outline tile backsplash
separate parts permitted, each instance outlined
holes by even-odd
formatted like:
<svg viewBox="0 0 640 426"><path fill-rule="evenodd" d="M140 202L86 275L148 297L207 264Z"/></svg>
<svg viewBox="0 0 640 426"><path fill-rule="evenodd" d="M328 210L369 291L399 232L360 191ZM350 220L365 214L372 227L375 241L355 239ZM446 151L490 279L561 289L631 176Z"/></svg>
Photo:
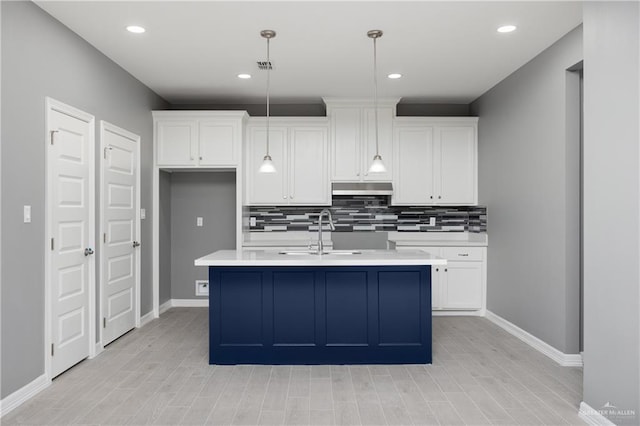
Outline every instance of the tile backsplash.
<svg viewBox="0 0 640 426"><path fill-rule="evenodd" d="M333 196L333 204L330 208L336 228L334 232L366 232L377 231L422 232L487 232L487 210L484 206L389 206L387 196ZM266 207L251 206L245 213L251 217L249 231L256 232L312 231L318 230L318 216L323 206L288 206ZM435 226L430 226L430 219L435 217Z"/></svg>

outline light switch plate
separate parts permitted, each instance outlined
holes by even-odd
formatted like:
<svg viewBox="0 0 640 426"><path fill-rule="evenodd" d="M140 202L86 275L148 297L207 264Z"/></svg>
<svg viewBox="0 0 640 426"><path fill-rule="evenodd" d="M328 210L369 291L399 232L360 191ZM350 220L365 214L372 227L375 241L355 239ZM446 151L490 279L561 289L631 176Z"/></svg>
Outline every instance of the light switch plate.
<svg viewBox="0 0 640 426"><path fill-rule="evenodd" d="M146 209L142 208L141 210L140 208L140 219L142 220L146 219Z"/></svg>
<svg viewBox="0 0 640 426"><path fill-rule="evenodd" d="M434 217L430 217L429 222L429 226L436 226L436 218Z"/></svg>
<svg viewBox="0 0 640 426"><path fill-rule="evenodd" d="M29 205L24 205L23 208L23 219L24 223L31 223L31 206Z"/></svg>
<svg viewBox="0 0 640 426"><path fill-rule="evenodd" d="M203 226L203 217L197 217L196 224L196 226L201 227Z"/></svg>
<svg viewBox="0 0 640 426"><path fill-rule="evenodd" d="M250 226L255 227L256 225L256 217L250 217Z"/></svg>

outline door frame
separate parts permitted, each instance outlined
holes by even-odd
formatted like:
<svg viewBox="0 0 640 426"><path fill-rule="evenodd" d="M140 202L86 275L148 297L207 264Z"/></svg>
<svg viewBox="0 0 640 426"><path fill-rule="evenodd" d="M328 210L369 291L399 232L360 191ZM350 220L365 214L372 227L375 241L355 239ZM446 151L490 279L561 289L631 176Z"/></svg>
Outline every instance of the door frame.
<svg viewBox="0 0 640 426"><path fill-rule="evenodd" d="M103 120L100 120L100 157L99 161L100 165L99 202L99 236L104 235L105 231L104 213L105 207L105 194L103 190L105 181L105 132L112 132L135 142L136 146L135 150L137 159L135 166L137 171L136 178L136 196L134 202L135 218L136 226L135 241L141 242L141 219L140 215L141 199L141 172L140 168L141 164L140 151L141 137L138 135ZM141 268L141 254L142 250L138 250L135 257L134 271L135 279L135 290L136 301L134 308L135 327L138 328L141 322L140 318ZM102 277L105 257L103 249L104 245L104 239L98 238L99 248L97 251L97 261L100 266L100 275L98 278L98 323L104 315L103 308L103 287L104 283ZM98 326L99 333L96 345L96 350L99 354L104 348L103 341L103 328Z"/></svg>
<svg viewBox="0 0 640 426"><path fill-rule="evenodd" d="M51 198L54 182L50 175L51 171L50 161L52 160L50 153L51 137L49 130L51 122L51 113L55 111L85 122L90 126L88 149L87 153L89 169L89 233L87 241L90 247L95 247L95 116L49 97L45 97L45 124L44 128L45 168L45 195L44 204L45 220L44 245L43 243L45 268L44 285L44 352L44 372L48 381L52 381L52 369L51 344L53 323L51 318L52 312L51 276L52 254L50 244L53 214L51 203ZM96 354L96 325L95 306L96 302L95 287L95 264L96 260L95 256L90 256L88 270L89 279L88 283L89 303L88 310L89 330L89 346L88 350L89 358L93 358Z"/></svg>

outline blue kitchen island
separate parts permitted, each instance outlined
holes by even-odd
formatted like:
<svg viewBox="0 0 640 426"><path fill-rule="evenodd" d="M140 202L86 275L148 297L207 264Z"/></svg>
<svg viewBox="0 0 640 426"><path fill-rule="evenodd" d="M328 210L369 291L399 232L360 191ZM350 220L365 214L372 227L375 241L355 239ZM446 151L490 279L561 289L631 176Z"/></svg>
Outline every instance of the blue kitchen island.
<svg viewBox="0 0 640 426"><path fill-rule="evenodd" d="M308 252L290 252L221 250L196 260L195 265L209 267L209 364L373 364L432 363L431 328L431 265L443 265L447 262L420 251L373 250L353 253L334 251L319 255Z"/></svg>

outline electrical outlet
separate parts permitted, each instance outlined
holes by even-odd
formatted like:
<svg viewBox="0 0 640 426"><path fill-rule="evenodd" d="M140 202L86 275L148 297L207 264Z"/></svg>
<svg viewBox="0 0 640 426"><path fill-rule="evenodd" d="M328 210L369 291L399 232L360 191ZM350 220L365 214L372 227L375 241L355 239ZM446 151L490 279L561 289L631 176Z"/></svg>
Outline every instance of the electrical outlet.
<svg viewBox="0 0 640 426"><path fill-rule="evenodd" d="M195 295L198 296L208 296L209 294L209 284L208 280L196 280L195 283Z"/></svg>
<svg viewBox="0 0 640 426"><path fill-rule="evenodd" d="M430 217L429 222L429 226L436 226L436 218L434 217Z"/></svg>
<svg viewBox="0 0 640 426"><path fill-rule="evenodd" d="M23 222L26 223L31 223L31 206L29 205L24 205L23 208Z"/></svg>
<svg viewBox="0 0 640 426"><path fill-rule="evenodd" d="M202 227L203 225L203 217L197 217L197 221L195 222L197 222L196 226L198 227Z"/></svg>
<svg viewBox="0 0 640 426"><path fill-rule="evenodd" d="M250 225L251 227L255 227L256 225L256 217L250 217Z"/></svg>

